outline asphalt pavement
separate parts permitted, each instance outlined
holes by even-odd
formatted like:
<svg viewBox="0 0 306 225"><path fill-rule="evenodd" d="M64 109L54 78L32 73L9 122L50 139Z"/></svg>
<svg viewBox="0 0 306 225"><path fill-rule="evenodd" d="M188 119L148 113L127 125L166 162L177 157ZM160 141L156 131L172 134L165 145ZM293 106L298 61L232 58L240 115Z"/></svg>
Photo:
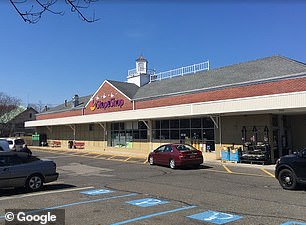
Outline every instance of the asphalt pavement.
<svg viewBox="0 0 306 225"><path fill-rule="evenodd" d="M12 190L0 190L0 223L4 224L4 211L11 208L44 210L49 209L65 209L66 225L91 224L96 225L143 224L154 225L159 224L163 225L192 224L222 224L279 225L306 224L306 216L305 187L295 191L287 191L282 189L274 177L274 166L264 167L260 165L241 165L229 163L206 162L198 169L185 168L173 170L167 167L151 166L142 158L124 157L99 154L89 154L78 152L33 151L35 155L54 160L57 164L58 171L60 176L58 181L45 185L44 189L38 192L28 193L22 189Z"/></svg>

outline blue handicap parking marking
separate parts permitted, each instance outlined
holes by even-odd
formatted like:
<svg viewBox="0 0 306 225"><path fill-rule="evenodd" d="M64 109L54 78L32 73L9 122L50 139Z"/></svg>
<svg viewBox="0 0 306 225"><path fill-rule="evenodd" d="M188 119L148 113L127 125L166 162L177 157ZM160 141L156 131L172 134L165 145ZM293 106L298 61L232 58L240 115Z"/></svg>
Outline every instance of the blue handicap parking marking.
<svg viewBox="0 0 306 225"><path fill-rule="evenodd" d="M104 194L114 192L114 191L106 189L93 189L95 190L91 190L80 192L80 193L88 195L94 195L92 196L97 195Z"/></svg>
<svg viewBox="0 0 306 225"><path fill-rule="evenodd" d="M168 203L168 201L158 199L150 198L143 198L145 199L140 199L126 202L126 203L137 206L142 207L148 207L157 205L164 204Z"/></svg>
<svg viewBox="0 0 306 225"><path fill-rule="evenodd" d="M229 214L227 213L219 212L208 210L208 211L192 215L187 217L205 222L209 222L215 224L225 224L239 219L242 218L241 216Z"/></svg>
<svg viewBox="0 0 306 225"><path fill-rule="evenodd" d="M280 225L306 225L306 223L294 221L289 221L287 222Z"/></svg>

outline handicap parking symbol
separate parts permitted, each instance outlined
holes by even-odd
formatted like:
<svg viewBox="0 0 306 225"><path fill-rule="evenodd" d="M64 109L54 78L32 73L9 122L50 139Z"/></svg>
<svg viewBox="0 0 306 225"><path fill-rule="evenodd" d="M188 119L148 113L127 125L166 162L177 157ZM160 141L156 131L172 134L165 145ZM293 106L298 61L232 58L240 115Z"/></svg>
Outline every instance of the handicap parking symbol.
<svg viewBox="0 0 306 225"><path fill-rule="evenodd" d="M289 221L280 225L306 225L306 223L299 222L293 221Z"/></svg>
<svg viewBox="0 0 306 225"><path fill-rule="evenodd" d="M148 207L157 205L164 204L168 203L168 201L160 200L161 199L149 198L143 198L145 199L140 199L126 202L126 203L137 206L142 207Z"/></svg>
<svg viewBox="0 0 306 225"><path fill-rule="evenodd" d="M215 224L224 224L237 220L241 218L241 216L229 214L227 213L219 212L208 210L208 211L192 215L186 217L191 218L197 220L199 220L205 222L209 222Z"/></svg>
<svg viewBox="0 0 306 225"><path fill-rule="evenodd" d="M106 189L93 189L95 190L91 190L80 192L80 193L88 195L94 195L92 196L97 195L104 194L114 192L114 191Z"/></svg>

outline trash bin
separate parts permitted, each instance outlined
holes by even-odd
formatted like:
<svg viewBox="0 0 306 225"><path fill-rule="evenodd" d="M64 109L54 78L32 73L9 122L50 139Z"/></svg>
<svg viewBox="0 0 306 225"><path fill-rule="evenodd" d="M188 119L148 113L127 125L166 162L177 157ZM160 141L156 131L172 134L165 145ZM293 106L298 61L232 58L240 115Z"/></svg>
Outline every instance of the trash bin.
<svg viewBox="0 0 306 225"><path fill-rule="evenodd" d="M68 148L71 149L73 148L73 141L68 141Z"/></svg>
<svg viewBox="0 0 306 225"><path fill-rule="evenodd" d="M241 150L237 148L233 148L235 149L230 150L230 161L238 162L240 161L241 151Z"/></svg>
<svg viewBox="0 0 306 225"><path fill-rule="evenodd" d="M32 135L32 145L35 146L40 146L40 134L35 133L35 134Z"/></svg>
<svg viewBox="0 0 306 225"><path fill-rule="evenodd" d="M226 147L222 150L221 151L221 160L224 161L229 161L230 159L230 149L227 147Z"/></svg>
<svg viewBox="0 0 306 225"><path fill-rule="evenodd" d="M45 134L38 134L40 135L39 139L40 143L39 142L40 146L48 146L47 137L47 135Z"/></svg>

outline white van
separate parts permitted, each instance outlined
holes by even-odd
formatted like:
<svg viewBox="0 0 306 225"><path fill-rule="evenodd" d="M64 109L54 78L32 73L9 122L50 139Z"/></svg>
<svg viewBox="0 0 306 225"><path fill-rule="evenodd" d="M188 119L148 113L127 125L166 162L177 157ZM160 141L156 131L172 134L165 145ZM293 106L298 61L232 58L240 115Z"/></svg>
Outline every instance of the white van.
<svg viewBox="0 0 306 225"><path fill-rule="evenodd" d="M7 138L6 140L8 141L10 150L15 151L20 151L23 147L23 146L25 143L24 139L20 138Z"/></svg>
<svg viewBox="0 0 306 225"><path fill-rule="evenodd" d="M5 139L0 139L0 153L1 151L4 152L2 151L6 152L10 151L9 144L7 140Z"/></svg>

